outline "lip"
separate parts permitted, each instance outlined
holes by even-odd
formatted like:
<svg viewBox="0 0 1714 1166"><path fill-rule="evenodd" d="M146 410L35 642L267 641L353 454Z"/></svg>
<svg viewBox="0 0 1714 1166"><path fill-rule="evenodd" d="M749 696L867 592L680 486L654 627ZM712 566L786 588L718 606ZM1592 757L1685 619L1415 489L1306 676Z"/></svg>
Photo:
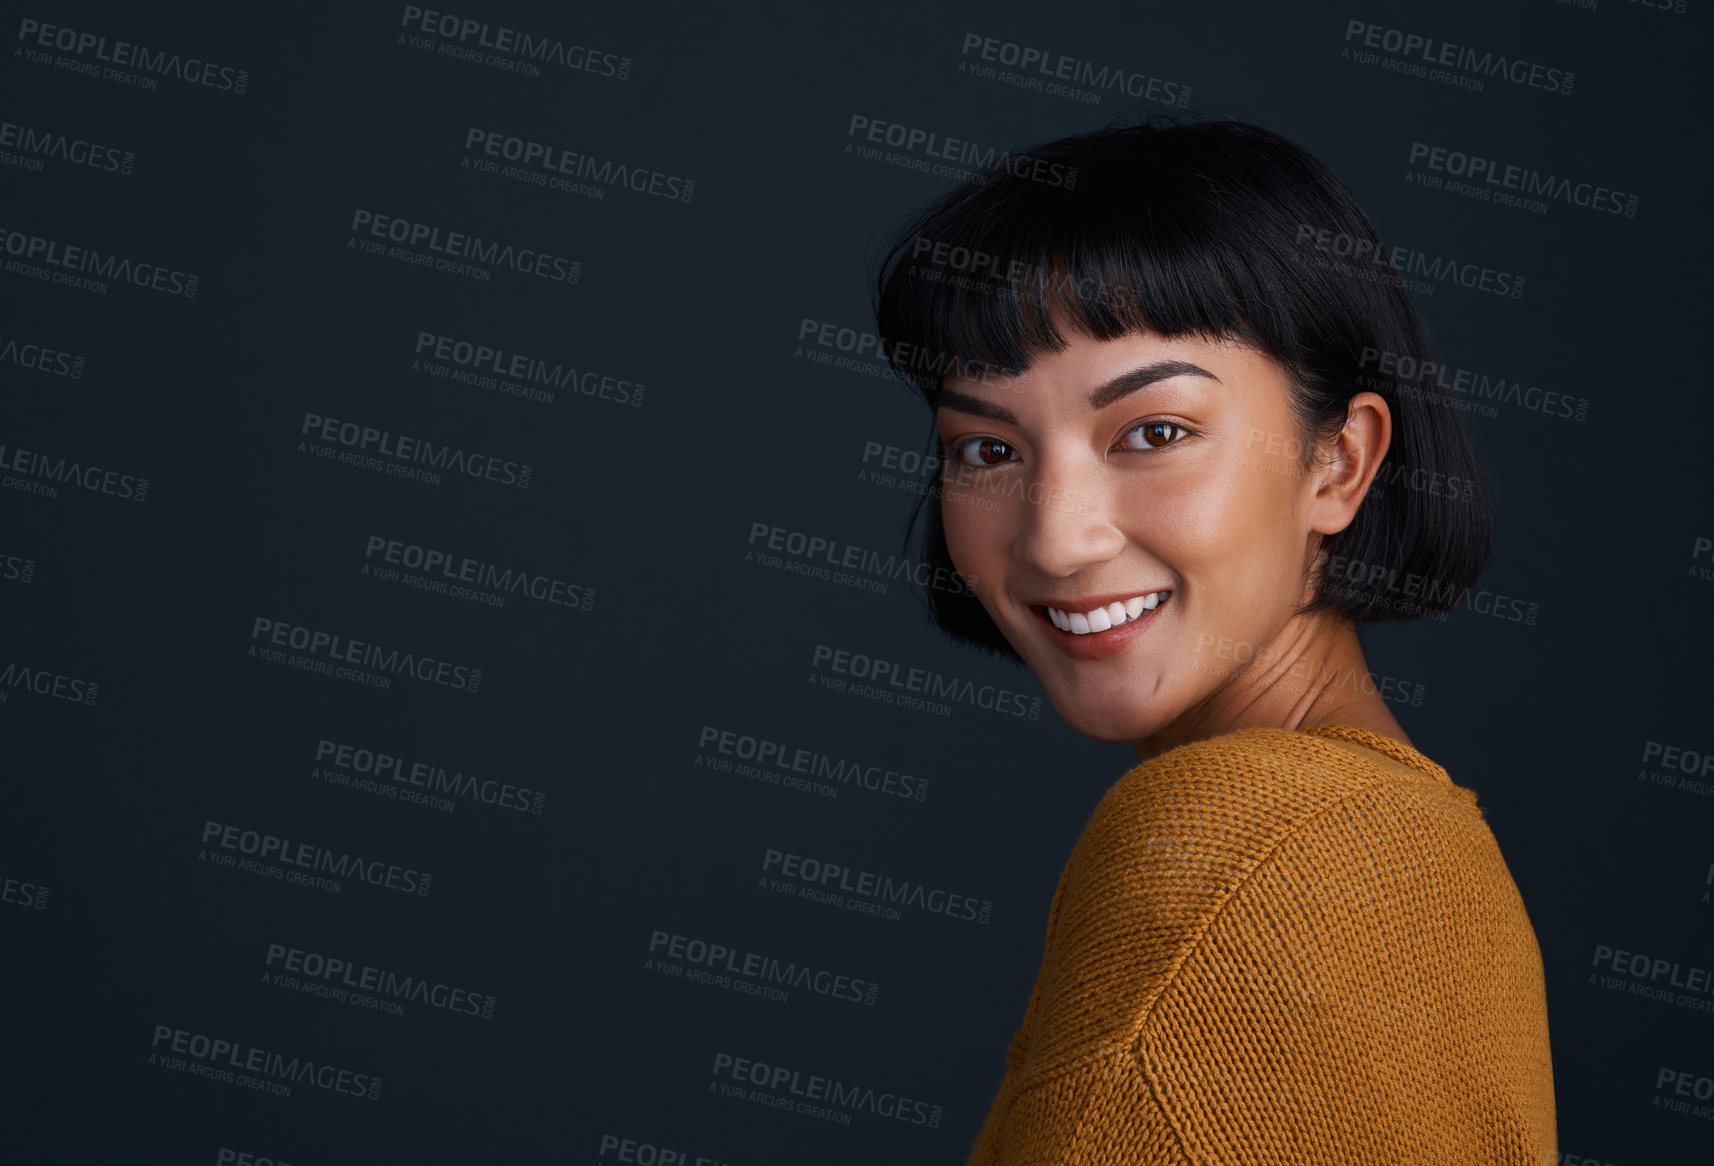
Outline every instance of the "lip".
<svg viewBox="0 0 1714 1166"><path fill-rule="evenodd" d="M1121 650L1151 626L1160 612L1170 607L1177 593L1164 587L1147 590L1118 593L1067 600L1044 601L1030 604L1030 610L1039 621L1050 641L1066 654L1074 658L1087 660L1105 658ZM1045 610L1048 605L1061 610L1083 612L1138 596L1163 590L1168 592L1166 599L1140 617L1105 631L1081 635L1061 630L1052 623Z"/></svg>

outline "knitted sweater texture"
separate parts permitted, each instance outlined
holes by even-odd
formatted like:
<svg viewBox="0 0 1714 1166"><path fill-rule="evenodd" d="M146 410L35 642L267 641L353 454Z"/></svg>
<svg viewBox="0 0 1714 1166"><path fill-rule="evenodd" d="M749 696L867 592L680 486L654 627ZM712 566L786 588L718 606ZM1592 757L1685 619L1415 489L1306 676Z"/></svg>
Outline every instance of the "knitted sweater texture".
<svg viewBox="0 0 1714 1166"><path fill-rule="evenodd" d="M1326 725L1303 730L1248 728L1173 749L1129 771L1101 798L1065 867L1050 907L1044 957L997 1094L968 1159L968 1166L1215 1166L1539 1165L1556 1161L1556 1120L1542 963L1533 927L1473 791L1452 783L1447 771L1404 743L1354 726Z"/></svg>

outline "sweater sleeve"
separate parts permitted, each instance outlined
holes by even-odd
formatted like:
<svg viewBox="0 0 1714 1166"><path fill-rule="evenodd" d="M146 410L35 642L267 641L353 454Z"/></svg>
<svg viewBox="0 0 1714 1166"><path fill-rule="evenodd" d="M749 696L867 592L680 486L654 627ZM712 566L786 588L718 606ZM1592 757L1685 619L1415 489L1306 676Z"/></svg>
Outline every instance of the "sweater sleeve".
<svg viewBox="0 0 1714 1166"><path fill-rule="evenodd" d="M1171 1160L1211 1164L1452 1162L1531 1166L1555 1159L1556 1129L1542 964L1533 929L1496 842L1476 807L1436 793L1372 785L1334 801L1295 828L1233 891L1183 953L1164 990L1137 1023L1122 1076L1105 1091L1151 1107L1176 1134ZM1111 1113L1082 1119L1122 1124L1136 1117Z"/></svg>

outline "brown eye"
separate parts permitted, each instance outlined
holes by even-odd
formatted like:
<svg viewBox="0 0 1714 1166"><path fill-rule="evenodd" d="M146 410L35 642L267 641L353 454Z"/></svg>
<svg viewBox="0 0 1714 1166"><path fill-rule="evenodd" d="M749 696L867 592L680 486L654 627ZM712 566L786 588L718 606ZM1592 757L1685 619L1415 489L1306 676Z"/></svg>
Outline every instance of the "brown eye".
<svg viewBox="0 0 1714 1166"><path fill-rule="evenodd" d="M957 443L954 450L957 460L962 464L977 467L988 467L1007 462L1015 451L1009 444L994 438L983 437L970 439ZM975 452L975 460L966 455L971 451Z"/></svg>
<svg viewBox="0 0 1714 1166"><path fill-rule="evenodd" d="M1129 432L1141 435L1143 441L1151 448L1161 448L1180 440L1180 435L1189 432L1184 427L1171 422L1159 421L1142 424Z"/></svg>

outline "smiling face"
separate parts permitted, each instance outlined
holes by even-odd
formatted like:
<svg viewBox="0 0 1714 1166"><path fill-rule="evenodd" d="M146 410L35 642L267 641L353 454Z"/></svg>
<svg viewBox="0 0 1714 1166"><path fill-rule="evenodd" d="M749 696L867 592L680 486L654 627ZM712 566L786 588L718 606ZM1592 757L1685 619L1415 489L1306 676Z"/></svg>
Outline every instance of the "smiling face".
<svg viewBox="0 0 1714 1166"><path fill-rule="evenodd" d="M1308 573L1319 539L1348 525L1385 451L1390 423L1385 404L1374 393L1357 393L1344 436L1307 470L1302 436L1291 412L1287 374L1273 359L1240 343L1133 333L1105 342L1063 327L1067 348L1040 355L1020 376L945 380L935 419L945 454L942 511L949 555L1003 635L1038 677L1059 714L1078 732L1105 742L1137 741L1183 721L1249 709L1259 701L1294 704L1290 667L1327 618L1293 615L1311 594Z"/></svg>

